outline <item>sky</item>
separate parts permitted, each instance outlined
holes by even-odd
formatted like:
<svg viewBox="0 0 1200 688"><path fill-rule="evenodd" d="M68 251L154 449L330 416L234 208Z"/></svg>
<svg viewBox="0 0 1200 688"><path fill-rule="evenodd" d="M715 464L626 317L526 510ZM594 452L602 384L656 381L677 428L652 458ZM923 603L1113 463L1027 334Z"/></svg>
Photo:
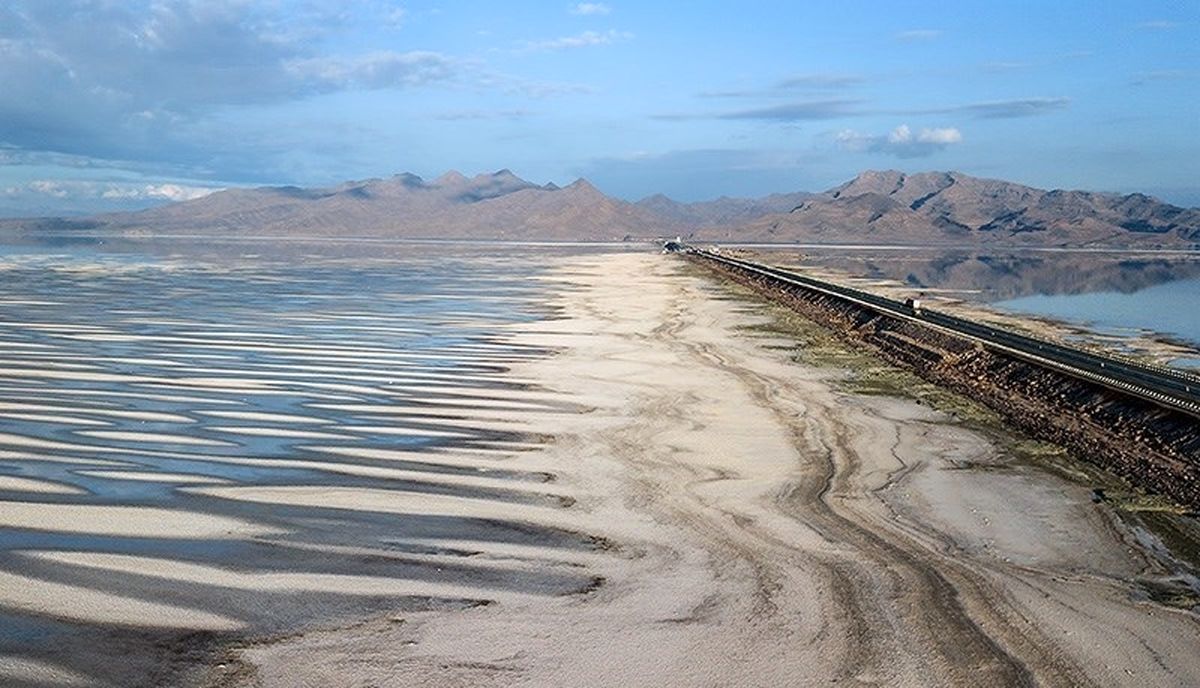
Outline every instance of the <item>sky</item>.
<svg viewBox="0 0 1200 688"><path fill-rule="evenodd" d="M0 5L0 216L64 214L142 207L248 184L318 186L408 172L431 178L453 168L469 175L508 168L530 181L565 184L583 176L607 193L631 200L661 192L683 201L830 188L867 169L952 170L1050 188L1149 193L1180 205L1200 206L1200 3L1195 0L944 2L710 2L402 1L246 0L5 0Z"/></svg>

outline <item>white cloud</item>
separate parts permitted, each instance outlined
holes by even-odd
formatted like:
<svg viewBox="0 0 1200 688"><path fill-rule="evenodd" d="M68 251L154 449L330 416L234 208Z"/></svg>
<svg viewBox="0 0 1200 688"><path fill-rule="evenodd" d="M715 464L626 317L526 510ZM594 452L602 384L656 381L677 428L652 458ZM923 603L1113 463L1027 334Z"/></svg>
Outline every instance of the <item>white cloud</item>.
<svg viewBox="0 0 1200 688"><path fill-rule="evenodd" d="M591 31L589 30L573 36L564 37L539 41L530 41L525 44L524 49L528 51L548 51L607 45L633 39L633 34L628 32L612 30L604 32Z"/></svg>
<svg viewBox="0 0 1200 688"><path fill-rule="evenodd" d="M52 196L56 198L64 198L68 196L69 192L63 183L49 180L36 180L27 185L28 190L35 193Z"/></svg>
<svg viewBox="0 0 1200 688"><path fill-rule="evenodd" d="M326 38L344 30L359 17L337 2L280 3L242 0L109 2L45 2L41 0L6 0L0 3L0 112L3 145L25 152L51 152L114 162L123 169L133 169L125 163L153 165L155 173L166 177L172 165L207 176L233 178L271 178L266 168L292 151L271 151L269 161L261 141L230 134L230 127L215 135L214 117L233 108L284 105L315 95L343 90L412 88L481 79L481 64L426 51L349 52L352 47L336 48ZM404 20L398 4L375 1L368 16L380 22Z"/></svg>
<svg viewBox="0 0 1200 688"><path fill-rule="evenodd" d="M171 201L181 201L192 200L206 196L222 189L215 188L190 186L168 183L163 184L149 184L141 186L125 186L112 184L101 194L101 198L152 199L165 199Z"/></svg>
<svg viewBox="0 0 1200 688"><path fill-rule="evenodd" d="M835 135L835 141L842 148L850 151L888 154L903 158L924 157L948 147L962 142L963 136L957 128L926 128L914 133L908 125L902 124L885 135L871 135L848 129L842 131Z"/></svg>
<svg viewBox="0 0 1200 688"><path fill-rule="evenodd" d="M571 14L580 15L606 15L611 13L611 7L604 3L583 2L575 5L569 9Z"/></svg>
<svg viewBox="0 0 1200 688"><path fill-rule="evenodd" d="M942 145L956 144L962 142L962 134L957 128L935 128L933 129L922 129L917 135L915 140L919 143L928 143Z"/></svg>
<svg viewBox="0 0 1200 688"><path fill-rule="evenodd" d="M455 76L458 66L455 61L439 53L424 51L397 52L393 51L378 51L364 55L349 57L328 57L297 59L286 63L287 71L311 87L321 91L359 88L372 89L395 88L449 80Z"/></svg>
<svg viewBox="0 0 1200 688"><path fill-rule="evenodd" d="M10 187L5 190L6 195L15 196L26 194L48 196L59 199L92 200L98 199L109 200L157 200L178 201L193 200L223 189L221 188L196 186L174 183L162 183L104 182L76 180L34 180L21 187Z"/></svg>

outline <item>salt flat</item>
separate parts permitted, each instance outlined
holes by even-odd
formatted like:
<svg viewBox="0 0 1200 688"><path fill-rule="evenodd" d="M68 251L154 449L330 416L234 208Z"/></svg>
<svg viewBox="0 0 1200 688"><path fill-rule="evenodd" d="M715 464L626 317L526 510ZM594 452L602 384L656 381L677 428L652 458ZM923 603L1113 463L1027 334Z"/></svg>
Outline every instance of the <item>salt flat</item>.
<svg viewBox="0 0 1200 688"><path fill-rule="evenodd" d="M368 336L377 378L356 381L340 400L267 371L304 372L325 350L317 342L270 351L230 349L232 362L201 364L214 379L258 380L254 395L229 392L238 382L173 388L165 371L111 370L120 380L51 376L40 383L76 395L69 408L48 394L10 403L54 407L55 412L0 435L0 461L12 478L0 483L0 548L1 679L16 686L85 680L100 685L347 686L662 685L1200 685L1200 624L1195 613L1151 601L1142 582L1173 575L1152 537L1130 531L1109 505L1092 503L1089 489L1009 457L1004 448L939 412L904 399L856 396L833 383L841 372L792 361L784 335L758 336L749 327L765 322L760 306L733 297L672 258L636 252L547 257L530 295L555 316L498 320L482 311L472 317L488 330L489 346L437 342L453 356L383 356L396 333L359 328L340 333L339 352ZM0 394L27 395L32 376L0 371ZM70 425L70 414L119 424L105 432ZM129 344L153 349L189 346L155 334ZM318 376L362 375L339 354L337 370L312 369ZM153 398L120 395L154 377ZM154 421L102 410L175 415ZM421 382L430 373L455 384L444 389ZM132 658L118 667L104 660L116 650ZM36 335L64 348L63 334Z"/></svg>

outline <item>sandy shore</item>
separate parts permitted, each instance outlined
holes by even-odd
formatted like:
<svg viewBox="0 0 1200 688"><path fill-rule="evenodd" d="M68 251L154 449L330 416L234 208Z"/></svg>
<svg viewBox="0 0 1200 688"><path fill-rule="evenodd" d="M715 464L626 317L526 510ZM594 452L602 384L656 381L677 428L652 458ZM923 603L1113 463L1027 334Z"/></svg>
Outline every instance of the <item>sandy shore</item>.
<svg viewBox="0 0 1200 688"><path fill-rule="evenodd" d="M556 355L497 356L513 386L460 387L434 373L384 404L310 393L306 411L354 413L351 425L283 411L201 410L164 429L166 448L142 449L155 433L80 429L52 440L0 433L7 455L72 467L84 439L113 441L163 465L149 474L113 448L87 460L85 478L117 474L139 490L160 484L177 496L170 509L70 503L73 493L61 483L3 476L0 488L30 496L0 503L0 519L25 528L109 538L159 538L143 551L33 547L0 556L0 609L17 617L110 629L103 646L84 634L64 650L0 657L0 685L157 685L222 686L461 686L1200 685L1200 615L1150 601L1145 585L1174 575L1153 537L1130 530L1086 488L1040 471L934 410L901 399L853 396L832 384L839 372L795 363L785 342L749 332L764 316L666 256L627 253L560 258L546 280L561 317L509 326L512 345ZM292 436L291 454L266 457L226 456L222 445L178 442L201 417L253 425L209 426L220 437ZM418 451L335 440L400 424L468 439L444 448ZM201 456L208 466L291 472L273 485L175 473ZM186 378L176 391L218 390L252 381L251 392L277 384L264 367L259 378ZM320 357L302 366L318 377L342 368L342 352L296 345L288 354ZM14 412L56 413L61 407L28 400ZM97 396L89 417L108 422L103 396ZM125 648L127 663L113 664L111 647Z"/></svg>
<svg viewBox="0 0 1200 688"><path fill-rule="evenodd" d="M518 340L563 350L553 359L519 365L515 372L594 410L551 419L557 440L547 448L518 456L556 474L555 486L576 499L567 511L529 511L529 520L555 519L564 527L604 539L607 547L576 562L604 581L588 593L534 597L448 612L418 613L307 633L244 649L239 672L266 686L733 685L1200 685L1200 625L1195 614L1142 600L1134 579L1167 574L1087 489L1010 461L999 449L935 412L904 400L850 397L831 388L826 371L803 367L736 328L758 321L747 305L722 298L704 281L680 274L673 260L649 255L608 255L571 261L554 276L573 287L560 298L565 318L544 322Z"/></svg>

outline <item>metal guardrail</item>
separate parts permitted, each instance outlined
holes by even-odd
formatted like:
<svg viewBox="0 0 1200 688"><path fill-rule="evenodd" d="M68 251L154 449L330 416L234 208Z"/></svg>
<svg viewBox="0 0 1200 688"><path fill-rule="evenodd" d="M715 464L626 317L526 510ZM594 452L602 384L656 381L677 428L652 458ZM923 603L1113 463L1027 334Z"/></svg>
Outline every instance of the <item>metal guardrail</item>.
<svg viewBox="0 0 1200 688"><path fill-rule="evenodd" d="M895 318L914 322L977 343L986 348L1080 379L1095 383L1125 394L1200 418L1200 376L1164 366L1086 351L925 308L914 308L906 303L854 288L829 282L786 270L739 259L680 244L676 250L763 277L779 283L835 297Z"/></svg>

